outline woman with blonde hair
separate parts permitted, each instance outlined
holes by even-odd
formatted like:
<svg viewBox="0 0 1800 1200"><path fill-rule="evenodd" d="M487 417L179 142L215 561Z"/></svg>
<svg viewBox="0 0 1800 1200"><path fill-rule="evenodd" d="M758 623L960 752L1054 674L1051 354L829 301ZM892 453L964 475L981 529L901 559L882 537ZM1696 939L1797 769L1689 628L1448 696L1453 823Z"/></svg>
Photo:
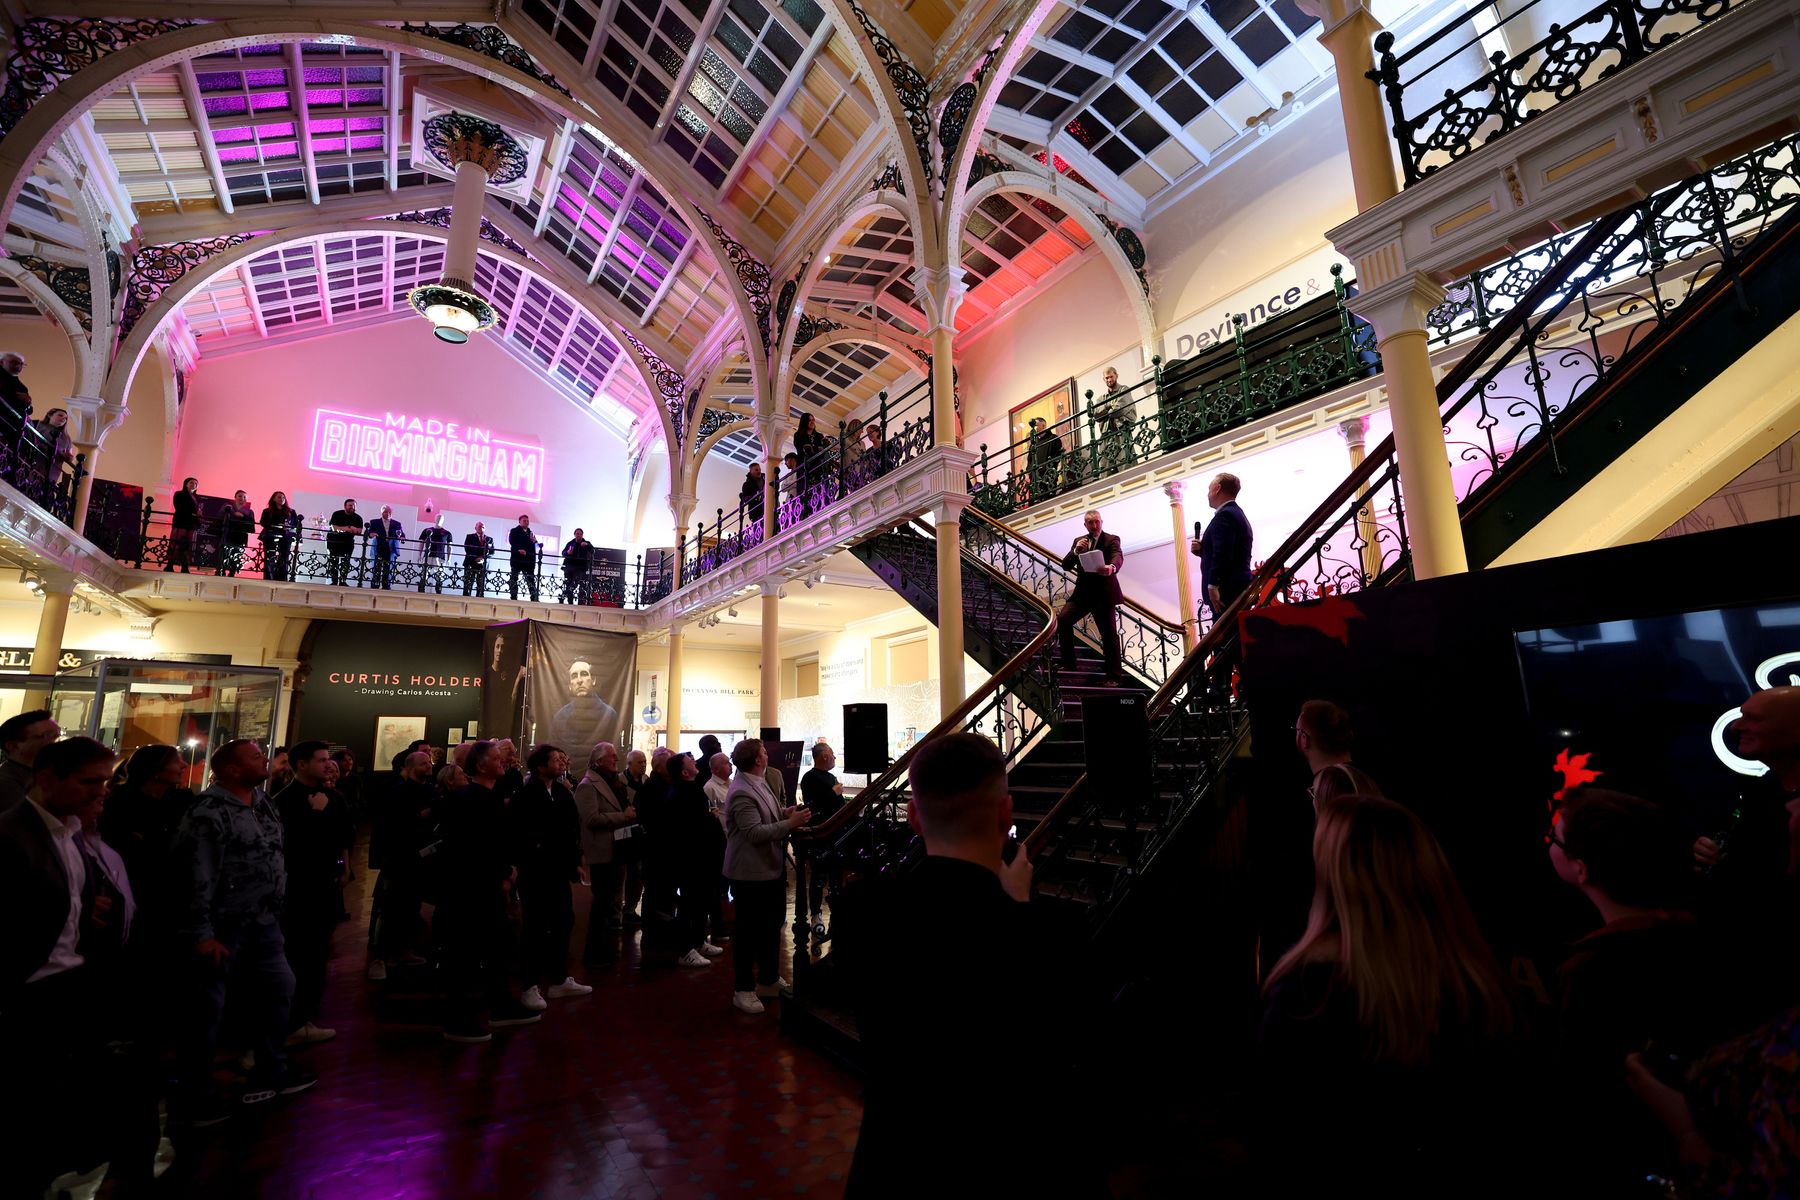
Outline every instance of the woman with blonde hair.
<svg viewBox="0 0 1800 1200"><path fill-rule="evenodd" d="M1263 1167L1299 1189L1353 1192L1362 1184L1385 1196L1479 1194L1499 1184L1503 1160L1517 1162L1519 1146L1506 1119L1511 1094L1508 1045L1518 1024L1511 987L1486 944L1444 854L1429 830L1407 809L1383 798L1355 795L1323 800L1313 842L1316 888L1306 931L1267 977L1260 1039L1258 1144Z"/></svg>

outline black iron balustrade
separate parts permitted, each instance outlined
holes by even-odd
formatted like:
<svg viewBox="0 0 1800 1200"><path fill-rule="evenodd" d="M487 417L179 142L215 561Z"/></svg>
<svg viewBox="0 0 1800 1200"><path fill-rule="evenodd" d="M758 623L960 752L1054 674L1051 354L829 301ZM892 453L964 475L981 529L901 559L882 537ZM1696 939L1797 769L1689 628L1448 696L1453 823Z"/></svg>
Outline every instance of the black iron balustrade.
<svg viewBox="0 0 1800 1200"><path fill-rule="evenodd" d="M1253 327L1234 316L1232 340L1195 357L1166 365L1155 358L1151 376L1098 401L1089 391L1086 408L1011 444L994 456L981 444L973 505L996 519L1294 405L1381 370L1372 328L1354 316L1346 302L1355 291L1333 264L1333 293Z"/></svg>
<svg viewBox="0 0 1800 1200"><path fill-rule="evenodd" d="M714 523L710 527L703 521L697 528L692 546L694 553L691 558L685 556L688 547L684 538L676 549L683 562L682 580L684 584L706 575L761 544L765 536L765 494L753 498L745 497L731 510L717 509Z"/></svg>
<svg viewBox="0 0 1800 1200"><path fill-rule="evenodd" d="M43 421L30 421L17 412L0 404L0 478L67 526L72 523L77 490L86 471L85 455L75 454L65 432Z"/></svg>
<svg viewBox="0 0 1800 1200"><path fill-rule="evenodd" d="M89 527L89 537L105 552L136 568L281 582L330 584L341 570L345 586L433 594L531 600L534 582L539 603L624 608L643 608L670 594L673 568L659 570L638 554L635 563L613 567L596 555L585 570L541 546L530 567L519 572L516 598L504 529L496 539L496 548L484 558L469 559L460 544L451 543L446 557L429 557L419 539L408 535L385 565L378 560L377 539L363 533L353 534L341 562L335 562L321 518L301 518L287 536L243 529L241 539L220 520L209 520L193 531L175 531L172 513L155 509L146 501L137 531Z"/></svg>
<svg viewBox="0 0 1800 1200"><path fill-rule="evenodd" d="M960 534L963 551L1031 593L1055 612L1072 596L1076 576L1053 551L972 508L961 516ZM1115 609L1123 665L1154 686L1162 684L1186 654L1181 625L1169 623L1129 599ZM1096 650L1102 643L1092 617L1084 617L1076 629Z"/></svg>
<svg viewBox="0 0 1800 1200"><path fill-rule="evenodd" d="M1490 0L1457 17L1403 53L1394 54L1395 35L1385 31L1375 38L1376 66L1368 75L1383 88L1407 187L1510 132L1750 0L1605 0L1566 23L1551 23L1548 34L1519 52L1485 51L1484 41L1510 25L1523 30L1546 0L1533 0L1501 16L1497 0ZM1443 87L1444 77L1468 59L1484 61L1488 68L1468 82ZM1406 111L1409 88L1442 89L1442 97L1410 117Z"/></svg>
<svg viewBox="0 0 1800 1200"><path fill-rule="evenodd" d="M1485 463L1464 490L1464 509L1493 495L1509 477L1505 468L1519 453L1555 455L1556 428L1623 371L1638 364L1681 309L1728 300L1737 283L1740 262L1791 230L1800 217L1793 205L1731 204L1716 177L1703 175L1593 223L1549 263L1437 386L1446 426L1471 418L1477 429L1492 431L1506 415L1525 418L1506 444L1493 438L1464 447ZM1247 713L1234 701L1241 617L1277 605L1321 600L1408 578L1412 567L1399 464L1391 436L1380 444L1256 571L1250 586L1206 632L1149 703L1154 783L1147 796L1085 786L1085 778L1069 790L1026 840L1041 877L1056 880L1055 893L1088 905L1097 930L1117 915L1131 880L1146 873L1205 802L1248 729ZM1745 173L1792 168L1792 146L1746 156ZM1088 874L1073 868L1099 846L1121 863L1120 869ZM1577 344L1557 347L1547 338L1551 323L1573 314ZM1653 271L1641 277L1623 269L1640 259L1670 267L1673 283ZM1508 396L1499 390L1503 380L1525 381L1527 392ZM1546 386L1566 375L1568 392L1553 398ZM1613 344L1601 344L1602 331L1628 324Z"/></svg>
<svg viewBox="0 0 1800 1200"><path fill-rule="evenodd" d="M853 493L930 451L935 444L931 388L929 378L891 400L886 390L879 393L877 408L866 418L850 422L839 421L838 434L779 480L778 532L783 532L826 510Z"/></svg>

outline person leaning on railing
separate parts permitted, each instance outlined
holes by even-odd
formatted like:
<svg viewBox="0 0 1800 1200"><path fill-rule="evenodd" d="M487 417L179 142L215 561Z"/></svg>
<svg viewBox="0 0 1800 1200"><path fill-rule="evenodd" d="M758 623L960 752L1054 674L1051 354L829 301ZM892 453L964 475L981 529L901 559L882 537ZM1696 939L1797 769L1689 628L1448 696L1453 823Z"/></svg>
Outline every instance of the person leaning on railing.
<svg viewBox="0 0 1800 1200"><path fill-rule="evenodd" d="M226 576L236 576L242 567L249 538L256 525L256 514L244 489L235 491L231 502L217 519L222 553L219 573Z"/></svg>
<svg viewBox="0 0 1800 1200"><path fill-rule="evenodd" d="M173 498L170 539L166 567L172 571L179 566L180 573L189 573L194 537L200 523L198 500L198 481L196 477L187 477Z"/></svg>
<svg viewBox="0 0 1800 1200"><path fill-rule="evenodd" d="M32 399L28 388L21 377L26 365L25 359L15 352L0 353L0 411L5 414L9 431L21 429L32 413Z"/></svg>
<svg viewBox="0 0 1800 1200"><path fill-rule="evenodd" d="M291 559L299 518L289 504L285 492L277 490L271 493L268 503L261 512L261 539L264 558L263 578L273 581L289 580L291 573Z"/></svg>
<svg viewBox="0 0 1800 1200"><path fill-rule="evenodd" d="M821 464L818 457L828 448L827 439L817 430L814 414L806 413L801 416L794 437L794 451L798 458L800 478L797 485L799 494L807 504L810 512L811 502L810 490L817 482Z"/></svg>

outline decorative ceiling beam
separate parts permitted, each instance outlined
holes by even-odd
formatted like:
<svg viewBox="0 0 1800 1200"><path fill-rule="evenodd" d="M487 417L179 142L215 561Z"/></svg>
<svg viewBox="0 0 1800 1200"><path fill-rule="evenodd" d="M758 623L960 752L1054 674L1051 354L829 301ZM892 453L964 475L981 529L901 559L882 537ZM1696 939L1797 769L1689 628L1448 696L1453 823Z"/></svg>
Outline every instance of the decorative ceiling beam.
<svg viewBox="0 0 1800 1200"><path fill-rule="evenodd" d="M754 156L759 153L776 124L803 83L805 75L829 41L835 29L829 18L822 20L812 37L806 44L796 65L770 103L739 158L728 172L719 190L721 195L729 195Z"/></svg>
<svg viewBox="0 0 1800 1200"><path fill-rule="evenodd" d="M390 193L398 191L399 159L401 136L401 102L404 90L402 57L398 51L390 51L388 57L387 81L386 85L387 113L383 128L385 157L384 172L385 189Z"/></svg>
<svg viewBox="0 0 1800 1200"><path fill-rule="evenodd" d="M228 216L212 212L149 214L140 219L140 242L153 245L198 240L235 233L254 232L329 219L358 219L391 215L398 209L428 209L451 204L453 185L445 182L405 188L398 193L368 192L329 197L316 207L305 201L286 201L256 206ZM15 224L30 212L25 206L15 206Z"/></svg>
<svg viewBox="0 0 1800 1200"><path fill-rule="evenodd" d="M539 214L534 224L534 233L541 236L544 232L555 211L555 203L560 191L562 176L572 152L578 126L572 119L565 121L555 140L554 152L546 179Z"/></svg>
<svg viewBox="0 0 1800 1200"><path fill-rule="evenodd" d="M197 120L177 118L109 118L95 120L93 124L96 132L102 136L142 134L193 134L197 132ZM204 110L197 102L190 102L190 111ZM184 74L191 73L191 64L184 60L180 67L187 68ZM185 85L182 90L185 98L186 90Z"/></svg>
<svg viewBox="0 0 1800 1200"><path fill-rule="evenodd" d="M382 308L387 311L394 311L394 305L396 254L397 240L387 239L384 246L382 285Z"/></svg>
<svg viewBox="0 0 1800 1200"><path fill-rule="evenodd" d="M334 324L333 297L331 292L329 275L323 238L315 238L309 243L315 267L321 307L321 316L327 326Z"/></svg>
<svg viewBox="0 0 1800 1200"><path fill-rule="evenodd" d="M317 168L312 143L304 73L299 42L290 42L286 47L288 92L300 151L302 169L311 203L316 206L321 200Z"/></svg>
<svg viewBox="0 0 1800 1200"><path fill-rule="evenodd" d="M646 307L644 322L647 326L653 323L656 313L690 260L693 256L698 245L698 238L690 237L678 253L676 259Z"/></svg>
<svg viewBox="0 0 1800 1200"><path fill-rule="evenodd" d="M683 103L685 95L726 7L726 0L712 0L702 17L687 56L678 75L672 82L669 98L665 102L653 127L653 136L660 137L667 126L677 106Z"/></svg>
<svg viewBox="0 0 1800 1200"><path fill-rule="evenodd" d="M222 212L228 215L234 212L233 202L224 175L210 123L199 88L191 60L183 59L178 66L178 80L183 98L191 118L190 131L195 134L208 169L212 176L218 204Z"/></svg>
<svg viewBox="0 0 1800 1200"><path fill-rule="evenodd" d="M251 275L250 264L253 260L247 259L240 262L234 269L243 289L248 309L254 325L259 336L265 339L269 336L267 325L256 290L255 282Z"/></svg>
<svg viewBox="0 0 1800 1200"><path fill-rule="evenodd" d="M640 194L645 176L640 172L634 174L627 186L626 191L601 243L594 262L588 273L586 281L590 288L597 280L616 244L620 231L628 219L631 207Z"/></svg>
<svg viewBox="0 0 1800 1200"><path fill-rule="evenodd" d="M168 0L58 0L54 3L22 5L67 17L84 18L131 17L138 18L167 17L172 7ZM403 5L391 0L337 0L337 2L305 6L306 18L313 20L342 20L390 23L399 17ZM434 1L431 7L434 22L447 23L461 22L480 24L493 20L493 4L460 0ZM183 16L196 19L221 20L244 17L245 6L242 0L184 0L178 7Z"/></svg>

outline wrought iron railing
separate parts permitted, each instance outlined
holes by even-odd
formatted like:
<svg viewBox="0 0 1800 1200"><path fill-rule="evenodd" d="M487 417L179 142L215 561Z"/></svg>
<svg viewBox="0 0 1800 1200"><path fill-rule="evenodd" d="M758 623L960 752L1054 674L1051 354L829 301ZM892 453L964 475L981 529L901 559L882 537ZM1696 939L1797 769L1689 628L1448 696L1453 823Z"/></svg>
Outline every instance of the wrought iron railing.
<svg viewBox="0 0 1800 1200"><path fill-rule="evenodd" d="M1371 327L1351 314L1347 301L1354 289L1342 279L1342 265L1332 265L1333 295L1253 327L1234 315L1232 340L1218 349L1169 365L1154 358L1152 375L1097 401L1090 390L1086 408L990 454L987 444L980 445L973 505L991 517L1004 517L1263 416L1283 410L1380 370Z"/></svg>
<svg viewBox="0 0 1800 1200"><path fill-rule="evenodd" d="M1054 611L1067 602L1074 590L1075 573L1063 565L1064 559L1027 536L970 507L962 514L960 531L963 551L1024 588ZM1167 621L1128 598L1115 609L1123 665L1154 687L1165 681L1186 653L1181 625ZM1098 628L1088 616L1077 627L1077 634L1097 650L1101 644Z"/></svg>
<svg viewBox="0 0 1800 1200"><path fill-rule="evenodd" d="M713 571L761 544L766 532L764 496L751 497L745 496L732 510L718 509L715 522L710 528L703 522L698 526L692 545L694 556L684 559L682 582L687 583ZM678 550L686 550L690 544L683 538Z"/></svg>
<svg viewBox="0 0 1800 1200"><path fill-rule="evenodd" d="M1510 444L1491 439L1464 446L1463 458L1480 460L1458 487L1466 511L1491 499L1510 476L1509 463L1548 455L1554 464L1556 429L1591 402L1592 397L1679 332L1677 313L1731 303L1743 265L1793 231L1800 214L1793 206L1763 206L1756 221L1737 221L1732 207L1714 202L1704 176L1593 223L1546 268L1439 383L1437 396L1448 428L1466 422L1484 430L1511 416ZM1241 618L1273 605L1313 601L1407 578L1412 568L1399 465L1391 436L1378 445L1256 571L1252 580L1157 691L1148 705L1154 781L1150 789L1087 788L1085 778L1069 789L1027 838L1027 847L1057 894L1089 904L1097 929L1115 916L1132 880L1146 874L1208 797L1248 730L1248 717L1234 699ZM1674 274L1673 288L1655 273L1621 282L1621 267L1644 255L1650 240L1667 249L1664 262L1690 264ZM1573 314L1578 342L1558 347L1549 340L1550 325ZM1118 869L1083 873L1080 863L1109 856ZM1603 345L1599 332L1628 319L1634 323ZM1502 393L1509 379L1528 383L1523 396ZM1554 398L1547 385L1566 376L1568 393ZM1791 157L1763 154L1756 161L1792 163Z"/></svg>
<svg viewBox="0 0 1800 1200"><path fill-rule="evenodd" d="M50 414L65 410L53 409L43 420L33 421L0 403L0 478L66 525L72 523L77 490L86 471L85 456L74 452L66 434L48 420Z"/></svg>
<svg viewBox="0 0 1800 1200"><path fill-rule="evenodd" d="M258 578L273 582L299 582L439 594L520 598L546 603L641 608L667 595L673 578L638 555L634 564L621 562L598 547L592 559L547 552L542 545L514 577L504 531L492 535L498 544L485 555L469 555L461 544L447 545L445 555L435 558L415 535L389 545L384 562L380 540L366 533L334 535L317 520L297 516L285 530L247 521L237 526L215 517L190 530L175 530L172 514L145 506L139 528L129 537L118 530L89 530L99 547L123 562L144 569Z"/></svg>
<svg viewBox="0 0 1800 1200"><path fill-rule="evenodd" d="M1368 75L1383 87L1407 187L1508 133L1749 0L1604 0L1568 22L1549 24L1548 33L1521 51L1487 50L1491 39L1504 38L1507 29L1524 30L1550 10L1547 0L1532 0L1502 15L1498 0L1489 0L1460 15L1403 53L1394 54L1394 33L1385 31L1376 37L1377 66ZM1409 95L1442 96L1411 116L1406 112ZM1485 64L1472 80L1458 67Z"/></svg>
<svg viewBox="0 0 1800 1200"><path fill-rule="evenodd" d="M1800 199L1800 179L1796 172L1797 137L1790 135L1712 168L1706 174L1665 187L1651 198L1671 199L1666 215L1645 230L1644 236L1630 240L1616 257L1615 274L1619 279L1667 272L1672 267L1699 266L1691 252L1695 227L1724 229L1734 237L1757 231ZM1474 333L1485 333L1554 264L1561 261L1591 227L1591 223L1560 234L1446 284L1444 301L1426 315L1432 343L1445 344Z"/></svg>
<svg viewBox="0 0 1800 1200"><path fill-rule="evenodd" d="M932 401L928 378L890 401L887 391L880 392L877 409L865 420L839 423L837 435L823 448L808 455L791 474L792 485L779 488L778 531L785 531L828 509L846 497L932 449L935 440Z"/></svg>

